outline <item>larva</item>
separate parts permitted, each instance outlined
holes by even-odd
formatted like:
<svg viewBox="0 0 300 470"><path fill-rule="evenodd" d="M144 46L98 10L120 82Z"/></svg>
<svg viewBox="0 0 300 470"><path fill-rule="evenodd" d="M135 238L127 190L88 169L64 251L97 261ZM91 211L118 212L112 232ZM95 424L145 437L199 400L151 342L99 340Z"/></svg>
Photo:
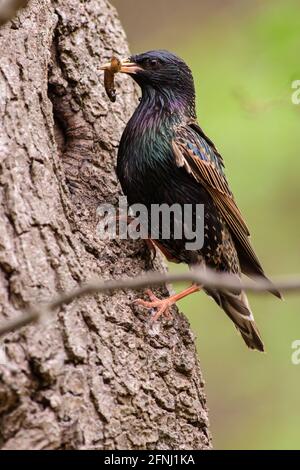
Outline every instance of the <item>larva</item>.
<svg viewBox="0 0 300 470"><path fill-rule="evenodd" d="M111 64L110 68L105 70L104 73L104 86L107 94L110 100L110 101L115 102L116 100L116 91L114 85L114 75L119 72L121 67L121 63L119 59L114 56L112 56L111 60Z"/></svg>

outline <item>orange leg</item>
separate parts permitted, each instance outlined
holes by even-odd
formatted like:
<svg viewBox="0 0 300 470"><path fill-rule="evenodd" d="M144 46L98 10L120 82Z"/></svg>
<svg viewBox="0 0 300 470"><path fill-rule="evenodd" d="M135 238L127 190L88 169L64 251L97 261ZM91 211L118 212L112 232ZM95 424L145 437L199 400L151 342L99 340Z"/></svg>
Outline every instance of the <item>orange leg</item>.
<svg viewBox="0 0 300 470"><path fill-rule="evenodd" d="M156 255L156 250L155 245L151 239L149 238L150 239L145 239L145 242L153 258L153 260L155 259Z"/></svg>
<svg viewBox="0 0 300 470"><path fill-rule="evenodd" d="M153 308L157 309L157 310L151 321L156 321L161 315L166 314L169 319L171 316L169 309L170 306L174 304L181 299L197 291L201 290L201 286L193 285L180 293L173 295L165 299L160 299L155 296L151 290L147 290L146 292L150 299L150 301L146 301L142 299L138 299L133 302L137 304L150 309Z"/></svg>

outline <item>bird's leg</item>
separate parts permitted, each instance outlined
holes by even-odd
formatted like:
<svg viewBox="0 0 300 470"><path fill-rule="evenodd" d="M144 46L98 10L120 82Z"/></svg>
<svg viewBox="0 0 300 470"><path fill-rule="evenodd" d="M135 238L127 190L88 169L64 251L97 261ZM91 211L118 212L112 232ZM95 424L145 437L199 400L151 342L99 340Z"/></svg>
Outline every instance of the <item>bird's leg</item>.
<svg viewBox="0 0 300 470"><path fill-rule="evenodd" d="M156 247L154 242L149 238L144 240L147 246L150 253L151 258L151 262L153 262L155 260L156 256Z"/></svg>
<svg viewBox="0 0 300 470"><path fill-rule="evenodd" d="M146 292L150 299L150 301L146 301L142 299L138 299L133 302L137 304L141 305L149 309L154 308L157 310L152 319L152 321L156 321L161 315L165 314L169 319L171 316L169 309L170 305L171 306L181 299L195 292L199 291L202 287L194 284L193 285L179 293L164 299L160 299L155 296L152 291L148 289Z"/></svg>
<svg viewBox="0 0 300 470"><path fill-rule="evenodd" d="M151 260L153 264L154 259L155 260L157 252L157 249L165 256L167 260L171 262L178 263L179 261L170 254L168 250L155 239L147 238L149 239L145 239L146 244L149 250L151 255Z"/></svg>

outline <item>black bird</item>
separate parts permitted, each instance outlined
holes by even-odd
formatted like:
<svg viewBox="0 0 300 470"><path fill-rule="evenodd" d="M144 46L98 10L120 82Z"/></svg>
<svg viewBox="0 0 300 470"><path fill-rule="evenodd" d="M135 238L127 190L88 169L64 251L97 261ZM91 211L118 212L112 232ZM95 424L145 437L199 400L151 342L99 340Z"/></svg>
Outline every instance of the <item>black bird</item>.
<svg viewBox="0 0 300 470"><path fill-rule="evenodd" d="M240 278L242 272L250 276L265 276L263 269L249 242L249 231L237 206L225 176L223 159L213 143L205 134L197 122L195 110L195 92L192 73L184 61L172 53L162 50L156 50L132 56L121 63L120 71L128 74L141 86L142 94L140 102L124 131L119 146L117 165L117 175L129 204L142 203L150 210L152 204L193 204L204 204L205 216L205 229L203 248L195 251L186 249L186 239L164 238L153 240L171 261L187 263L190 267L201 264L221 272L229 273ZM252 314L245 292L238 290L219 291L215 289L205 289L232 320L249 348L264 351L264 346ZM181 293L162 300L158 299L149 290L150 302L139 300L140 304L150 308L157 308L156 319L163 313L168 313L169 306L190 293L200 290L201 286L194 285ZM279 297L280 293L274 288L270 280L270 292ZM172 224L173 231L175 223L182 223L182 219Z"/></svg>

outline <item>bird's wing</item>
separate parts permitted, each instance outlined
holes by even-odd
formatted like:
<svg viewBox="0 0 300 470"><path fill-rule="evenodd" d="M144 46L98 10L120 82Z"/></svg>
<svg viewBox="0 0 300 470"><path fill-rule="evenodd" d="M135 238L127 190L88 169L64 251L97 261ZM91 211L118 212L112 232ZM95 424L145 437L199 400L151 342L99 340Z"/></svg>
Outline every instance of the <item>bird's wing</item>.
<svg viewBox="0 0 300 470"><path fill-rule="evenodd" d="M172 143L174 156L177 166L182 167L204 186L211 196L219 209L231 232L240 249L238 251L244 261L244 267L243 271L248 274L259 274L263 275L263 271L259 261L252 248L249 241L249 230L237 206L225 176L223 160L213 143L210 139L206 137L203 131L195 121L191 121L178 127L176 133L175 137Z"/></svg>

